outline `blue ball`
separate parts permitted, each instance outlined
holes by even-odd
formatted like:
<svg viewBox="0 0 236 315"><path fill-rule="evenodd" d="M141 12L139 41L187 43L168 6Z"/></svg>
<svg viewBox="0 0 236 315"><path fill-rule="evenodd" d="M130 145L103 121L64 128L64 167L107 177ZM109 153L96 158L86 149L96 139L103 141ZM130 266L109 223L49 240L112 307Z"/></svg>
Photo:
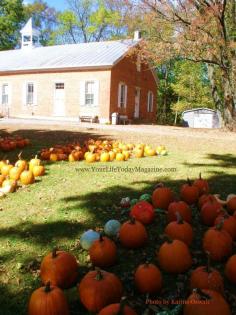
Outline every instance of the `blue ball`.
<svg viewBox="0 0 236 315"><path fill-rule="evenodd" d="M118 233L120 229L121 225L121 223L117 220L113 220L115 219L111 220L110 220L105 224L104 229L105 234L109 236L116 236Z"/></svg>
<svg viewBox="0 0 236 315"><path fill-rule="evenodd" d="M100 238L100 234L97 232L91 229L83 233L80 239L80 243L82 248L88 250L89 250L92 245L94 241Z"/></svg>

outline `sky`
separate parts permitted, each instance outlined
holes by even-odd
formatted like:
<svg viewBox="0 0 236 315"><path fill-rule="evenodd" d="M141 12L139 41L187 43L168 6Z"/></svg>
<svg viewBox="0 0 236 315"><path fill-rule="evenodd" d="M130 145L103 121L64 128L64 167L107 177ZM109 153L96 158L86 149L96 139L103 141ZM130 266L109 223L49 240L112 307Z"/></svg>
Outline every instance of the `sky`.
<svg viewBox="0 0 236 315"><path fill-rule="evenodd" d="M63 10L67 8L67 5L66 0L45 0L45 2L47 2L51 7L55 7L58 10ZM25 5L26 4L28 3L32 3L35 1L33 0L24 0Z"/></svg>

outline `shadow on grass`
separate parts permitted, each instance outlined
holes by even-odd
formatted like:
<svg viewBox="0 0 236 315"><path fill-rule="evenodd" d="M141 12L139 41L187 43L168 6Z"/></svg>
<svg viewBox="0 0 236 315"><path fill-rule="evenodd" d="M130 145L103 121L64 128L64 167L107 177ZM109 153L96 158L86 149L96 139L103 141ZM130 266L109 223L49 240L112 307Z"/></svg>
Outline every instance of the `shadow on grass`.
<svg viewBox="0 0 236 315"><path fill-rule="evenodd" d="M194 167L203 167L210 166L208 167L217 166L228 168L235 168L236 166L236 156L232 154L207 154L205 158L209 160L210 158L213 162L214 160L214 163L184 163L184 165Z"/></svg>
<svg viewBox="0 0 236 315"><path fill-rule="evenodd" d="M158 180L142 181L134 181L130 188L122 185L116 185L105 188L100 191L89 192L81 196L73 195L62 200L65 203L67 211L85 211L90 217L87 222L74 222L67 220L63 220L39 224L34 224L30 222L22 223L7 229L0 229L0 238L8 239L12 238L23 240L26 244L45 245L51 242L53 246L59 241L75 239L85 231L90 228L102 227L107 220L114 218L123 222L127 220L129 216L129 210L122 209L119 205L120 199L124 197L139 198L142 193L151 193ZM165 213L157 211L155 222L151 225L147 227L149 238L148 246L144 248L136 250L125 250L117 240L118 250L118 264L106 270L116 273L121 279L125 288L125 293L134 304L137 310L143 313L147 306L145 306L145 297L137 293L133 284L133 273L136 267L147 259L156 263L156 251L163 242L160 236L163 232L167 222L166 221ZM23 284L21 289L17 290L18 294L11 292L7 283L0 287L0 303L4 315L25 315L26 305L31 292L39 286L39 280L29 276L28 285ZM172 298L176 298L177 294L183 299L189 295L189 281L190 271L181 276L163 273L164 283L164 288L159 296L166 299ZM204 265L206 260L204 254L201 250L201 244L203 235L207 228L200 223L199 211L193 206L193 226L195 234L194 241L191 247L191 251L194 258L192 270L200 265ZM208 178L212 193L219 193L224 197L230 193L235 192L236 182L236 175L227 174L227 166L225 172L220 173L216 173ZM72 314L78 314L89 315L79 303L75 290L71 292L70 302ZM178 196L180 187L184 181L178 178L162 177L160 180L173 189ZM79 248L75 248L73 252L79 260L83 260L87 254ZM236 288L227 282L225 284L226 292L230 292L230 294L236 294ZM12 253L7 254L1 258L5 266L13 258ZM224 263L213 263L213 267L217 267L223 275ZM216 161L225 161L225 156L221 156L217 155ZM91 267L87 264L83 270L83 274ZM233 306L232 314L236 314L235 306ZM157 311L150 311L150 315L155 315ZM26 264L31 257L27 257L25 261ZM141 191L138 187L143 187ZM9 304L4 301L10 301Z"/></svg>

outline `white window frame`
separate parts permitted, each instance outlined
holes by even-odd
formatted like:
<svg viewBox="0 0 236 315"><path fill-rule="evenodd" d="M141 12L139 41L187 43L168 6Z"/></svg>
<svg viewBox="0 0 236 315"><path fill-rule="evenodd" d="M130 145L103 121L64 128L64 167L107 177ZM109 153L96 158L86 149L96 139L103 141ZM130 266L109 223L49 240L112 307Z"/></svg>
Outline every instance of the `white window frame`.
<svg viewBox="0 0 236 315"><path fill-rule="evenodd" d="M3 82L1 85L1 103L4 107L5 106L9 107L11 104L11 85L7 82ZM7 86L8 88L8 94L3 94L4 90L4 86ZM3 99L4 95L7 95L7 102L4 102Z"/></svg>
<svg viewBox="0 0 236 315"><path fill-rule="evenodd" d="M88 80L82 81L80 83L80 91L79 89L80 99L79 104L80 106L84 106L88 108L95 107L99 106L99 80L90 79L86 79ZM86 95L90 94L91 93L86 93L86 84L93 82L93 103L91 104L86 104Z"/></svg>
<svg viewBox="0 0 236 315"><path fill-rule="evenodd" d="M23 88L23 105L26 106L36 106L37 104L37 83L34 81L28 81L24 83ZM31 85L33 85L33 94L32 103L28 103L28 89L29 85L33 84Z"/></svg>
<svg viewBox="0 0 236 315"><path fill-rule="evenodd" d="M95 100L95 82L92 80L88 81L85 81L85 96L84 94L85 100L85 105L88 106L94 106ZM92 89L91 91L88 91L89 85L91 85Z"/></svg>
<svg viewBox="0 0 236 315"><path fill-rule="evenodd" d="M154 97L154 93L152 91L148 91L147 102L147 112L153 112L153 107Z"/></svg>
<svg viewBox="0 0 236 315"><path fill-rule="evenodd" d="M127 95L128 89L127 85L123 82L121 82L119 83L118 92L118 107L121 108L126 108L127 106ZM124 90L124 95L122 95L122 90L123 92ZM123 91L122 88L122 87L124 87Z"/></svg>

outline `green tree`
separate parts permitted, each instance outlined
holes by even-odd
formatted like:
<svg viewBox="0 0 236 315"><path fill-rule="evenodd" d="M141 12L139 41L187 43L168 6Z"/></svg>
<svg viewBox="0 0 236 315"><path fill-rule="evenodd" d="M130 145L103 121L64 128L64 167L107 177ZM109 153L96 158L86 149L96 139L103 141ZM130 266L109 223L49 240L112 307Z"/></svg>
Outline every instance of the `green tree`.
<svg viewBox="0 0 236 315"><path fill-rule="evenodd" d="M180 113L188 109L203 107L210 108L215 108L213 100L211 96L211 90L209 81L207 77L207 69L205 64L195 63L188 61L176 61L174 67L174 72L175 82L171 84L171 86L178 99L176 102L172 103L171 109L176 113Z"/></svg>
<svg viewBox="0 0 236 315"><path fill-rule="evenodd" d="M70 9L58 14L58 29L54 32L54 36L57 42L72 43L98 41L118 37L124 36L126 29L123 23L123 12L116 9L116 8L111 1L99 0L67 0Z"/></svg>
<svg viewBox="0 0 236 315"><path fill-rule="evenodd" d="M0 3L0 50L2 50L13 49L16 45L18 41L19 37L19 32L20 26L24 19L23 8L23 1L21 0L1 0Z"/></svg>
<svg viewBox="0 0 236 315"><path fill-rule="evenodd" d="M39 0L35 0L32 4L28 4L24 6L24 12L26 21L27 20L31 17L33 17L34 23L36 27L40 30L40 40L41 44L46 46L47 45L54 44L54 41L53 34L57 26L57 12L55 8L49 6L45 1Z"/></svg>

